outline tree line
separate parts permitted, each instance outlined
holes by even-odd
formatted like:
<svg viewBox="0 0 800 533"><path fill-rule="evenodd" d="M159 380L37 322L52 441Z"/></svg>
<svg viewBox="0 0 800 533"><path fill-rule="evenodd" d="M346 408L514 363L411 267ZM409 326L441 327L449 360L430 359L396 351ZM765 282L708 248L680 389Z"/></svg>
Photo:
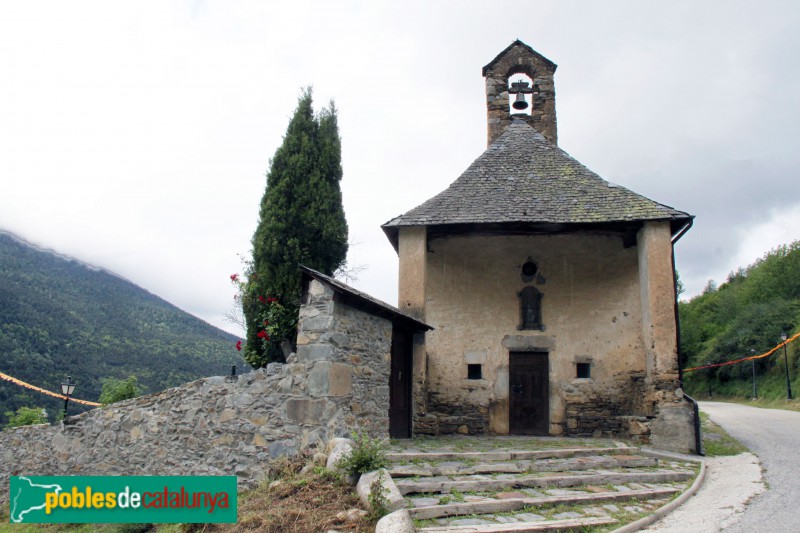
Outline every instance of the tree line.
<svg viewBox="0 0 800 533"><path fill-rule="evenodd" d="M790 336L797 332L800 321L800 240L775 248L751 265L731 272L725 282L718 286L715 282L709 281L702 293L688 301L679 303L682 362L684 368L715 364L765 352L781 342L780 336L783 331ZM707 394L709 383L718 393L748 395L751 390L753 365L749 362L686 373L684 383L688 393ZM762 394L785 394L785 387L780 386L780 377L786 375L782 349L772 356L755 361L756 376L776 385L764 388ZM799 349L795 344L790 344L787 351L790 377L793 382L798 375Z"/></svg>

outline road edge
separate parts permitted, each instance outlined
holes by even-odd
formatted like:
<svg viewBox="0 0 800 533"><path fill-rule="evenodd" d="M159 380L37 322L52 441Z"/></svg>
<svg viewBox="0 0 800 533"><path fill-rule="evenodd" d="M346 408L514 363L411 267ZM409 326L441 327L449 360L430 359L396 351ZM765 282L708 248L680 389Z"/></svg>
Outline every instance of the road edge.
<svg viewBox="0 0 800 533"><path fill-rule="evenodd" d="M706 461L699 457L685 455L659 451L650 449L641 449L642 455L666 459L676 459L700 463L700 471L692 484L688 489L675 499L659 508L650 515L612 531L612 533L634 533L658 521L686 502L700 487L705 480L706 470Z"/></svg>

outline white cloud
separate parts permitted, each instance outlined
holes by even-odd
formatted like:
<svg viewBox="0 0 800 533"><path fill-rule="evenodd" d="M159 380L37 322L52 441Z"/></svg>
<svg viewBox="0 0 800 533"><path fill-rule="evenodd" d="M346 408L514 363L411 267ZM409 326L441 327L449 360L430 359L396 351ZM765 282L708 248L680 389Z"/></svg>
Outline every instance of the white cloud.
<svg viewBox="0 0 800 533"><path fill-rule="evenodd" d="M351 262L370 267L360 277L359 288L391 302L396 298L397 257L378 226L446 188L485 148L485 108L480 68L518 37L560 65L556 75L560 142L571 154L607 179L697 215L695 227L678 245L679 270L691 289L763 254L766 234L795 239L780 221L797 216L791 188L799 162L795 143L800 133L798 8L793 2L771 2L755 10L744 0L727 2L725 11L714 3L676 2L661 5L630 1L575 6L553 1L521 6L518 2L293 2L42 2L11 0L0 4L0 228L115 271L176 304L218 325L233 299L228 275L241 269L237 254L249 252L269 160L280 142L301 87L313 83L318 106L336 98L343 141L343 197L353 242Z"/></svg>
<svg viewBox="0 0 800 533"><path fill-rule="evenodd" d="M728 263L729 272L741 266L748 266L772 250L783 244L787 244L800 240L800 203L785 209L772 209L766 214L764 222L755 225L751 227L746 227L739 230L740 242L738 253Z"/></svg>

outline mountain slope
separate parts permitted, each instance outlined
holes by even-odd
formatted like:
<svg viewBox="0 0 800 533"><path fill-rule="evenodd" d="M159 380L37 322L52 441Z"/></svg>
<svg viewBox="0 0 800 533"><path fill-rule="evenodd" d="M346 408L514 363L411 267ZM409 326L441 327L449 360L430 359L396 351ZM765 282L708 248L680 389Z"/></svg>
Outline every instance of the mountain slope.
<svg viewBox="0 0 800 533"><path fill-rule="evenodd" d="M96 401L101 391L100 378L136 375L146 392L154 392L205 376L229 373L232 364L244 371L245 364L235 349L237 338L185 312L130 282L107 271L55 253L39 249L8 233L0 232L0 371L46 389L58 392L60 383L70 374L78 383L74 397ZM46 406L51 412L63 407L64 402L0 381L0 423L5 422L3 413L25 405ZM69 412L76 412L79 406L73 405Z"/></svg>
<svg viewBox="0 0 800 533"><path fill-rule="evenodd" d="M793 336L800 326L800 240L790 244L779 246L751 265L731 273L726 282L717 287L711 281L702 294L679 304L681 328L681 346L684 359L684 368L727 362L751 355L764 353L779 343L781 331ZM752 394L752 375L754 366L759 381L760 395L770 397L786 397L785 381L786 370L782 349L773 356L755 361L755 365L748 362L685 373L684 383L688 393L707 398L709 382L715 393L746 397ZM800 342L794 342L787 347L790 378L795 389L800 378Z"/></svg>

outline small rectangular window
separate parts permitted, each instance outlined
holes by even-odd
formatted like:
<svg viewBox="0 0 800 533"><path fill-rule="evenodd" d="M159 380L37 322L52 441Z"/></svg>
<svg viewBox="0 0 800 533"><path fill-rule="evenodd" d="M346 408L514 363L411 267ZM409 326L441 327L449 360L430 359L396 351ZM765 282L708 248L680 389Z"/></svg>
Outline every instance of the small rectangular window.
<svg viewBox="0 0 800 533"><path fill-rule="evenodd" d="M591 378L591 363L577 363L577 378Z"/></svg>
<svg viewBox="0 0 800 533"><path fill-rule="evenodd" d="M467 366L468 374L467 379L476 380L482 379L482 364L468 364Z"/></svg>

